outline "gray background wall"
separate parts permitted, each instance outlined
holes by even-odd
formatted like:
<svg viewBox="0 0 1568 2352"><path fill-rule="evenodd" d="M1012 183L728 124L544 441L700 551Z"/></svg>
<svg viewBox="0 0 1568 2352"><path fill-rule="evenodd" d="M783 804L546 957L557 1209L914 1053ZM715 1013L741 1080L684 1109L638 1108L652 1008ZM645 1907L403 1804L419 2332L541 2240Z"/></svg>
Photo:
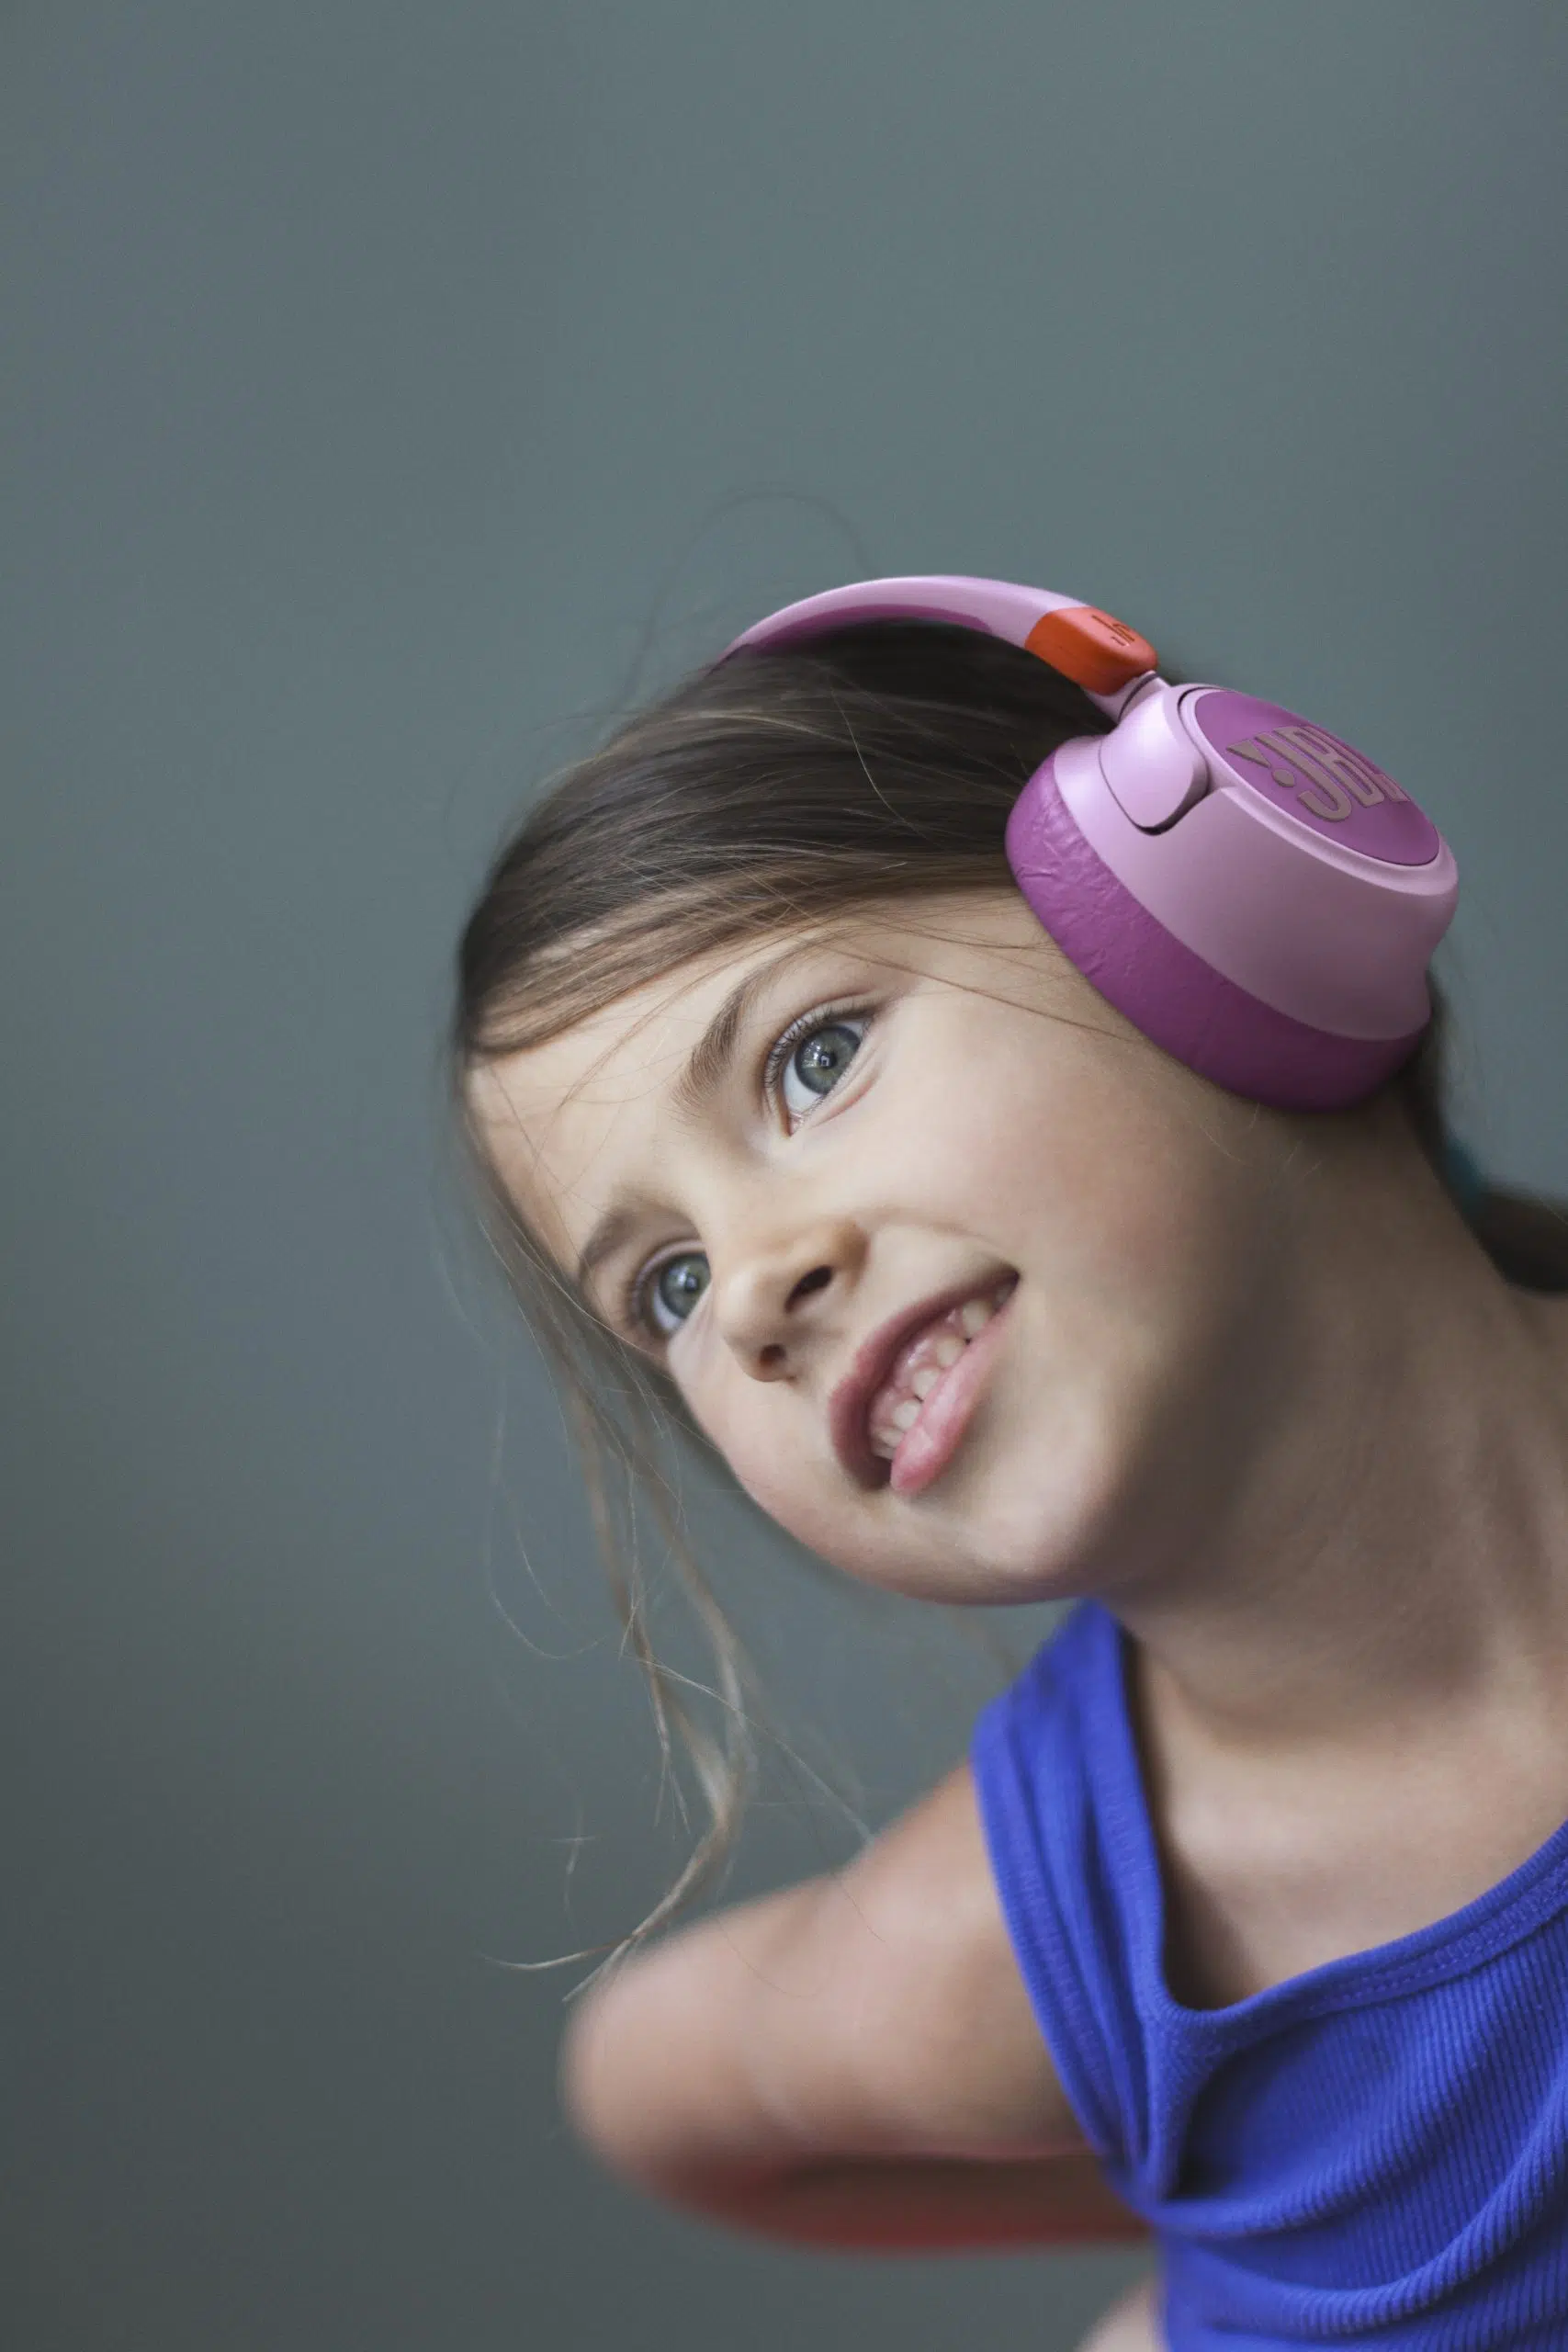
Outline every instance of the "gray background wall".
<svg viewBox="0 0 1568 2352"><path fill-rule="evenodd" d="M1249 684L1362 742L1433 809L1466 876L1449 973L1466 1034L1468 1128L1496 1166L1568 1189L1561 724L1566 18L1522 0L1190 0L1190 5L795 0L789 7L498 0L17 5L0 14L4 308L4 1170L8 1242L5 1616L4 2298L7 2339L33 2350L532 2346L1061 2346L1130 2268L1115 2256L882 2263L789 2256L707 2233L623 2195L566 2142L551 2104L552 2052L572 1971L512 1971L625 1927L680 1854L632 1667L618 1658L550 1393L471 1244L443 1134L434 1058L457 927L506 814L615 707L787 595L871 570L973 569L1069 587L1134 619L1182 670ZM948 1763L1000 1669L937 1618L852 1602L699 1493L694 1500L793 1729L732 1891L818 1866L853 1837L811 1772L875 1824Z"/></svg>

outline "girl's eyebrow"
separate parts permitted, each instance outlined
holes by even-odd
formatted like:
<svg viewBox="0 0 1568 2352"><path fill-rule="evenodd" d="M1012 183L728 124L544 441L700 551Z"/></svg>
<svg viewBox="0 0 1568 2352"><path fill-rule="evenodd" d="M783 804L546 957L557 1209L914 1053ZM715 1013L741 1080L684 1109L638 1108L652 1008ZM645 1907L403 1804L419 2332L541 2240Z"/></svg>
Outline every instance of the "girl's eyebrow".
<svg viewBox="0 0 1568 2352"><path fill-rule="evenodd" d="M669 1096L673 1113L682 1124L696 1120L726 1080L745 1018L777 974L803 953L803 943L794 940L784 949L747 974L725 998L694 1047ZM637 1222L637 1212L627 1204L610 1206L592 1227L579 1258L574 1277L578 1289L586 1295L590 1279L601 1262L620 1246Z"/></svg>
<svg viewBox="0 0 1568 2352"><path fill-rule="evenodd" d="M671 1105L678 1122L695 1122L725 1083L743 1022L779 971L795 960L803 951L799 943L793 942L780 953L751 970L726 997L694 1046L682 1072L671 1090Z"/></svg>
<svg viewBox="0 0 1568 2352"><path fill-rule="evenodd" d="M617 1250L637 1224L637 1212L623 1205L608 1212L597 1221L589 1237L577 1264L574 1278L577 1288L584 1296L588 1296L591 1278L603 1260Z"/></svg>

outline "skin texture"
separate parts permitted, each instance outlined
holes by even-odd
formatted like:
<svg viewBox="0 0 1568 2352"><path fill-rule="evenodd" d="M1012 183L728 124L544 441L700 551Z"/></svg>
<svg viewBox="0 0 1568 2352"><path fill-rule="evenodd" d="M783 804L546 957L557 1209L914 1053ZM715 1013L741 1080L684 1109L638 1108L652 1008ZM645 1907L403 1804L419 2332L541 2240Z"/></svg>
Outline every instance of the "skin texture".
<svg viewBox="0 0 1568 2352"><path fill-rule="evenodd" d="M1134 1636L1134 1702L1168 1891L1174 1990L1212 2006L1444 1917L1517 1867L1568 1813L1568 1302L1510 1290L1464 1229L1391 1102L1339 1117L1292 1117L1234 1099L1149 1047L1066 962L1010 891L919 899L682 967L563 1036L478 1075L474 1099L506 1183L565 1267L606 1209L633 1208L637 1223L597 1276L599 1311L664 1365L741 1483L770 1515L846 1575L935 1600L980 1604L1096 1596ZM1010 1271L1019 1278L977 1404L952 1461L921 1493L856 1484L829 1446L826 1400L863 1338L893 1313L956 1282L981 1289ZM761 1099L761 1057L787 1023L818 1007L869 1028L828 1093L791 1078L782 1104ZM679 1115L670 1089L694 1042L736 980L785 955L746 1019L728 1083L697 1118ZM680 1250L701 1252L709 1285L668 1340L622 1324L615 1289L640 1268ZM914 1858L911 1883L940 1903L941 1878ZM609 2033L607 2002L580 2031Z"/></svg>

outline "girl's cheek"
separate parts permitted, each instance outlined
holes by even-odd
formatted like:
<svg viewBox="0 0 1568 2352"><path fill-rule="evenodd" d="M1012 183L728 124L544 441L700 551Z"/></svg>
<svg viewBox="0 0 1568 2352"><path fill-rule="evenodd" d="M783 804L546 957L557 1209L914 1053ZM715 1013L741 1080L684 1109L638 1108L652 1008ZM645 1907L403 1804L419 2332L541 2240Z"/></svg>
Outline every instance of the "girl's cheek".
<svg viewBox="0 0 1568 2352"><path fill-rule="evenodd" d="M776 1526L822 1557L829 1559L835 1529L835 1518L822 1510L820 1503L813 1510L804 1470L791 1478L787 1465L780 1463L775 1451L766 1461L730 1458L730 1466L745 1492ZM841 1532L842 1511L836 1520Z"/></svg>
<svg viewBox="0 0 1568 2352"><path fill-rule="evenodd" d="M765 1414L747 1411L751 1399L740 1398L739 1410L715 1411L705 1419L698 1412L702 1426L747 1494L774 1521L794 1534L803 1535L805 1520L809 1518L809 1472L805 1463L792 1455L777 1427L765 1428Z"/></svg>
<svg viewBox="0 0 1568 2352"><path fill-rule="evenodd" d="M744 1443L743 1427L738 1427L734 1389L737 1369L731 1361L728 1370L718 1359L727 1352L720 1343L694 1330L677 1346L667 1351L666 1368L680 1390L685 1405L705 1437L734 1467L736 1449Z"/></svg>

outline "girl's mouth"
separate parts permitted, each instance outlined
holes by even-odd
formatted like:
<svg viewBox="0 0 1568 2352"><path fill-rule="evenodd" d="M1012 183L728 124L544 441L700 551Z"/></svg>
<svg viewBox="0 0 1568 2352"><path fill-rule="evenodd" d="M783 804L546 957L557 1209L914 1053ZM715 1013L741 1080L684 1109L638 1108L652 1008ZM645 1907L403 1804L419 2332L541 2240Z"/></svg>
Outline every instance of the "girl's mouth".
<svg viewBox="0 0 1568 2352"><path fill-rule="evenodd" d="M891 1463L890 1485L901 1497L911 1497L931 1485L955 1451L977 1398L996 1340L994 1331L1017 1284L1017 1274L1010 1274L1000 1283L950 1309L923 1327L902 1347L887 1379L871 1400L867 1419L868 1441L873 1455Z"/></svg>

